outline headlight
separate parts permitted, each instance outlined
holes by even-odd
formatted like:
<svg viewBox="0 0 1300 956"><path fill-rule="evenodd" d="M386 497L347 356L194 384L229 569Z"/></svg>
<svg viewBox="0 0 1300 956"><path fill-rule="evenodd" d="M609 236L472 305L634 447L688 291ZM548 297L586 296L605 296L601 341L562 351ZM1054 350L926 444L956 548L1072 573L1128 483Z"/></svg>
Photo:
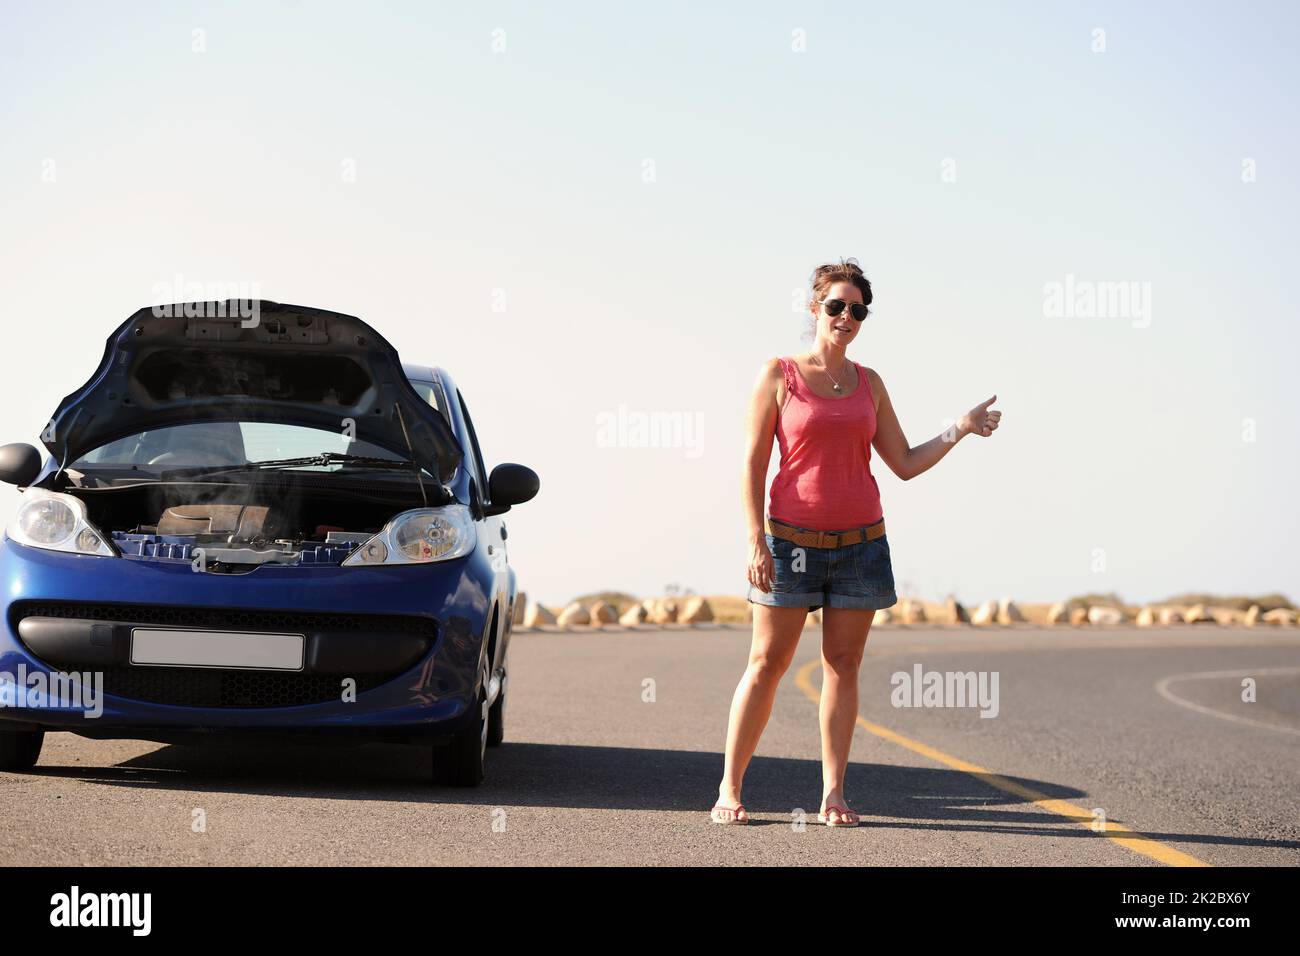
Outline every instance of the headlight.
<svg viewBox="0 0 1300 956"><path fill-rule="evenodd" d="M88 522L85 504L73 496L34 488L28 488L18 509L6 530L6 537L23 545L49 550L107 556L115 556L116 552L99 531Z"/></svg>
<svg viewBox="0 0 1300 956"><path fill-rule="evenodd" d="M378 533L363 543L341 563L345 566L438 562L461 557L473 551L476 540L476 531L468 506L458 504L437 508L420 509L404 512L396 516Z"/></svg>

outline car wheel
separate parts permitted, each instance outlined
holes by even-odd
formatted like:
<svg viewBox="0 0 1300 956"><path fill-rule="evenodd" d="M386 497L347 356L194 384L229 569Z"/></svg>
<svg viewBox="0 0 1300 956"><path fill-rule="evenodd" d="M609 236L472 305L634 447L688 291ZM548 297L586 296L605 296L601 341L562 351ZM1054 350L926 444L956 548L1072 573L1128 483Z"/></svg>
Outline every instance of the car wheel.
<svg viewBox="0 0 1300 956"><path fill-rule="evenodd" d="M487 747L495 747L500 746L504 739L504 714L506 699L506 680L503 676L500 689L497 697L489 711L488 722Z"/></svg>
<svg viewBox="0 0 1300 956"><path fill-rule="evenodd" d="M469 726L454 733L449 743L434 748L433 777L435 783L455 787L474 787L481 783L484 777L484 760L488 737L488 707L485 694L481 693L475 711L476 717Z"/></svg>
<svg viewBox="0 0 1300 956"><path fill-rule="evenodd" d="M19 771L31 769L37 762L42 748L44 731L16 731L2 730L0 734L0 770L9 771Z"/></svg>

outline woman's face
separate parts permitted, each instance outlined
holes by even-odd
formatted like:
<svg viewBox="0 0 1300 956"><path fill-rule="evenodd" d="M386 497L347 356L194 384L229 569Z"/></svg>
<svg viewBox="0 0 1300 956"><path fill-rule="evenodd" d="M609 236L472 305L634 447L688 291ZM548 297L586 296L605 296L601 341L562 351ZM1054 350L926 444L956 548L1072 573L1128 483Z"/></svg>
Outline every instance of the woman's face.
<svg viewBox="0 0 1300 956"><path fill-rule="evenodd" d="M842 348L847 347L857 335L863 323L853 319L850 313L850 305L863 303L862 294L855 284L848 281L834 282L822 297L823 301L810 303L816 322L816 335L819 340L833 343ZM837 316L830 316L826 310L826 303L836 298L848 304Z"/></svg>

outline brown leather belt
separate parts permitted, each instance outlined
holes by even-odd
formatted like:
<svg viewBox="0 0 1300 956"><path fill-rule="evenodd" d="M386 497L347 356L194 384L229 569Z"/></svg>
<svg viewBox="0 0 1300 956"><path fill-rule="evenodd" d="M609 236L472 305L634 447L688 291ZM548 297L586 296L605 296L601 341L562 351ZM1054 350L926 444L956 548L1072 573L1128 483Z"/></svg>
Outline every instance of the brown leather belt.
<svg viewBox="0 0 1300 956"><path fill-rule="evenodd" d="M767 516L766 521L767 532L774 536L790 541L800 546L828 549L850 546L866 541L875 540L885 535L884 519L866 527L837 532L802 531Z"/></svg>

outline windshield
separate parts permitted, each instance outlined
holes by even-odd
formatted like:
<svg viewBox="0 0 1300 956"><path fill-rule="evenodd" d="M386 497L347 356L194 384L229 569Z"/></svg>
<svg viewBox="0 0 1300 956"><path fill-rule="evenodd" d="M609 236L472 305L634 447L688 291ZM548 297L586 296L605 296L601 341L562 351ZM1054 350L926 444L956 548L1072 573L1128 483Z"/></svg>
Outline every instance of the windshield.
<svg viewBox="0 0 1300 956"><path fill-rule="evenodd" d="M396 465L407 459L401 454L364 441L350 440L344 432L290 424L255 422L198 422L141 432L96 448L72 463L71 467L78 470L105 469L156 472L181 468L201 468L245 465L251 463L332 453L392 460ZM333 471L346 466L346 461L324 465L301 465L302 470Z"/></svg>

